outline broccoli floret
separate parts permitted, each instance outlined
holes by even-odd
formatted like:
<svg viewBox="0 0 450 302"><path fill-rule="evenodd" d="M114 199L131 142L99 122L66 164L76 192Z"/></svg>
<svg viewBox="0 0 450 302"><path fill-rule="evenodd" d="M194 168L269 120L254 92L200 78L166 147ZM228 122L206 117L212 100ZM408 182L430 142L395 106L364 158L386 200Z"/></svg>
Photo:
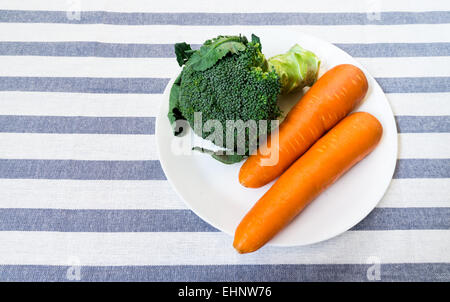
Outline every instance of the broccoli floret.
<svg viewBox="0 0 450 302"><path fill-rule="evenodd" d="M202 121L203 125L207 120L218 120L223 126L223 138L226 138L226 120L241 120L245 122L252 120L275 120L280 114L280 110L277 104L277 99L280 92L280 85L279 78L275 71L268 71L264 56L260 52L258 43L249 42L243 52L236 54L228 54L213 66L205 71L197 71L192 68L184 68L181 75L180 96L179 109L184 118L194 127L194 112L202 112ZM212 133L204 131L196 134L205 138Z"/></svg>
<svg viewBox="0 0 450 302"><path fill-rule="evenodd" d="M238 151L242 158L253 151L248 142L257 142L258 136L269 133L272 127L271 120L276 120L281 114L277 101L286 77L281 78L279 74L284 66L273 65L268 62L261 51L261 44L259 38L253 35L250 43L244 36L222 36L206 41L199 50L192 50L187 43L178 43L175 47L178 62L184 68L172 87L169 110L169 118L172 123L178 119L185 119L198 135L204 138L209 138L217 129L213 128L209 131L205 131L205 123L209 120L218 120L222 126L222 135L223 141L212 141L220 147L226 147L228 134L233 137L234 152ZM239 121L247 122L252 120L257 123L262 120L268 121L265 127L259 127L254 133L246 126L239 134L237 129L227 127L227 121ZM245 134L245 145L244 150L236 150L239 145L237 138ZM195 113L201 112L202 127L195 127ZM238 162L240 157L233 157Z"/></svg>

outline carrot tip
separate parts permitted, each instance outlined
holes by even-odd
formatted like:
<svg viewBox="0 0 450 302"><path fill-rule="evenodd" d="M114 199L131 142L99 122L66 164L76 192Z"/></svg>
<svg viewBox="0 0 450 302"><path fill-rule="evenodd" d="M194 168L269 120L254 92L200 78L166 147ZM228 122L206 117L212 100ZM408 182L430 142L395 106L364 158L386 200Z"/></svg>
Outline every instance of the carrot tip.
<svg viewBox="0 0 450 302"><path fill-rule="evenodd" d="M253 251L246 251L246 250L239 247L233 244L233 246L239 254L245 254L251 252Z"/></svg>
<svg viewBox="0 0 450 302"><path fill-rule="evenodd" d="M251 179L249 182L249 179L242 176L243 173L240 173L239 176L239 181L241 185L247 188L256 188L259 186L255 186L251 183Z"/></svg>
<svg viewBox="0 0 450 302"><path fill-rule="evenodd" d="M238 240L236 236L235 237L233 242L233 246L239 254L244 254L253 252L259 249L260 248L249 247L247 243L247 247L244 240Z"/></svg>

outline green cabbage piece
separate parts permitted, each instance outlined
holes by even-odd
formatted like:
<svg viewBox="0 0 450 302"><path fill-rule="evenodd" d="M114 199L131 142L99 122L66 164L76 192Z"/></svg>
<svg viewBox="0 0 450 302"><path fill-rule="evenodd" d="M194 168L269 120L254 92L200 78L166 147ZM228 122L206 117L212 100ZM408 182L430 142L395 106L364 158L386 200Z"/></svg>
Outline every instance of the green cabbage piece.
<svg viewBox="0 0 450 302"><path fill-rule="evenodd" d="M307 86L312 86L317 78L320 66L320 60L313 52L303 49L300 45L296 44L287 52L270 58L268 61L269 68L273 68L280 77L281 89L281 94L287 94L296 90L301 89Z"/></svg>

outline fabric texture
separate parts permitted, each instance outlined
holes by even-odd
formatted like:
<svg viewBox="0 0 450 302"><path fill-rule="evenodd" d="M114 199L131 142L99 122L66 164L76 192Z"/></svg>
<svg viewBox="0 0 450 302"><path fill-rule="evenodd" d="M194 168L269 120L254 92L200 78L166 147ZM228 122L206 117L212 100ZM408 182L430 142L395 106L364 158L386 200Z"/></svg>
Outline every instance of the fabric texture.
<svg viewBox="0 0 450 302"><path fill-rule="evenodd" d="M404 281L450 281L450 0L402 0L356 0L340 1L320 0L293 6L291 0L213 1L199 0L131 1L31 1L3 0L0 4L0 281ZM331 42L357 59L375 78L389 99L398 127L399 154L393 179L386 194L371 214L350 230L331 240L308 246L286 248L267 246L254 254L240 255L232 249L232 238L199 219L178 197L167 182L156 152L155 121L164 88L178 70L173 50L173 43L186 41L196 48L207 38L220 34L233 33L237 25L264 36L267 31L288 34L299 30Z"/></svg>

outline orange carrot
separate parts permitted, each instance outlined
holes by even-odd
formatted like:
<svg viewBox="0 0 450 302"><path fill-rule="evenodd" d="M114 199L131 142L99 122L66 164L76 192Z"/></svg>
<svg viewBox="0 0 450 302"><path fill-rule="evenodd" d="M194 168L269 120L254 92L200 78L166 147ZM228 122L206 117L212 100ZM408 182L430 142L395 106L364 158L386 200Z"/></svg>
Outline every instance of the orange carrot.
<svg viewBox="0 0 450 302"><path fill-rule="evenodd" d="M344 119L318 141L284 173L266 193L261 198L246 215L236 229L233 246L241 253L246 253L254 251L260 248L281 230L313 200L343 174L372 151L381 139L383 128L377 119L368 113L358 112L350 115Z"/></svg>
<svg viewBox="0 0 450 302"><path fill-rule="evenodd" d="M243 186L253 188L260 187L270 182L279 176L299 157L326 132L357 107L364 97L368 88L367 80L363 72L353 65L345 64L334 67L323 75L291 110L281 124L277 135L279 140L277 145L271 146L271 136L258 150L256 154L250 156L242 166L239 173L239 181ZM269 165L267 163L273 153L260 151L269 149L273 147L270 152L278 152L278 160L275 164Z"/></svg>

